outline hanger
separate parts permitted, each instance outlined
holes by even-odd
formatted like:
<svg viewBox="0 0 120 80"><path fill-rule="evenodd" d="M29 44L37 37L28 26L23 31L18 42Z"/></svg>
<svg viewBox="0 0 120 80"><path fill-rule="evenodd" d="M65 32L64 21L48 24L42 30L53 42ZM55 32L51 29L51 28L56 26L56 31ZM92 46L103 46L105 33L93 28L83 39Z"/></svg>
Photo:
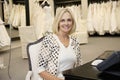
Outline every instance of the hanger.
<svg viewBox="0 0 120 80"><path fill-rule="evenodd" d="M47 0L35 0L34 4L35 3L38 3L42 8L46 6L50 6L49 1Z"/></svg>
<svg viewBox="0 0 120 80"><path fill-rule="evenodd" d="M40 4L43 5L47 2L48 4L48 0L42 0L44 1Z"/></svg>
<svg viewBox="0 0 120 80"><path fill-rule="evenodd" d="M50 6L50 5L48 1L49 0L44 0L41 4L42 8L46 6Z"/></svg>

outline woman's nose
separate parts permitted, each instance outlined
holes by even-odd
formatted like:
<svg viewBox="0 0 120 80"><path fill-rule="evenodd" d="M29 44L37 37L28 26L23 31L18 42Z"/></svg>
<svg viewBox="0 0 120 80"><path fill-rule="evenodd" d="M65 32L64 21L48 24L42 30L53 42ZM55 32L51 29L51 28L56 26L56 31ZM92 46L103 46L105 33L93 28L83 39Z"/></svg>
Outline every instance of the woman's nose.
<svg viewBox="0 0 120 80"><path fill-rule="evenodd" d="M68 21L65 21L65 25L68 25Z"/></svg>

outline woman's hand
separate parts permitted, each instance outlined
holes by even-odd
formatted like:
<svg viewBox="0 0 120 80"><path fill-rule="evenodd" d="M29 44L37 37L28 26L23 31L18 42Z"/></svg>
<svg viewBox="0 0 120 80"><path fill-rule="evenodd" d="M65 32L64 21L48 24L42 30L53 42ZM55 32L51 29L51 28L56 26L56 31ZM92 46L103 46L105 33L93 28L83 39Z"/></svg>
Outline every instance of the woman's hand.
<svg viewBox="0 0 120 80"><path fill-rule="evenodd" d="M63 80L65 79L61 79L57 77L52 75L49 73L45 71L44 71L40 73L39 72L40 77L41 77L45 80Z"/></svg>

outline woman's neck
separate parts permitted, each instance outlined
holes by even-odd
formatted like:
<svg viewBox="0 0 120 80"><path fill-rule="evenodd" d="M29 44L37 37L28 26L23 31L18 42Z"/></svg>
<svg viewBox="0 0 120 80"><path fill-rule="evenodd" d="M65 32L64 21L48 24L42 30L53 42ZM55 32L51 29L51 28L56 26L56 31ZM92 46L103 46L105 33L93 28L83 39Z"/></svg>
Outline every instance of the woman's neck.
<svg viewBox="0 0 120 80"><path fill-rule="evenodd" d="M62 33L58 33L57 35L62 44L66 47L68 47L69 43L70 39L69 41L69 35L67 34Z"/></svg>
<svg viewBox="0 0 120 80"><path fill-rule="evenodd" d="M69 35L65 33L60 33L60 32L56 35L60 38L65 39L69 39Z"/></svg>

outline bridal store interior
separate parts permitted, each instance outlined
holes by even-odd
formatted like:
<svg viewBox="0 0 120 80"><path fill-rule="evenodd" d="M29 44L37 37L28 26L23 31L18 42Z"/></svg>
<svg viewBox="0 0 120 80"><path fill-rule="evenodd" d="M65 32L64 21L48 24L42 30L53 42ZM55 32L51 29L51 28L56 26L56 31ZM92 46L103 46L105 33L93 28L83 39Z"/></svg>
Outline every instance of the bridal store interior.
<svg viewBox="0 0 120 80"><path fill-rule="evenodd" d="M39 39L47 32L51 32L52 24L55 16L59 10L65 7L66 7L70 8L73 12L75 19L77 28L75 33L71 35L73 35L80 41L81 47L81 53L83 65L93 60L103 53L105 51L119 51L120 49L120 1L118 0L0 0L0 80L25 80L27 74L29 70L29 64L27 52L27 48L26 48L28 44L35 41Z"/></svg>

